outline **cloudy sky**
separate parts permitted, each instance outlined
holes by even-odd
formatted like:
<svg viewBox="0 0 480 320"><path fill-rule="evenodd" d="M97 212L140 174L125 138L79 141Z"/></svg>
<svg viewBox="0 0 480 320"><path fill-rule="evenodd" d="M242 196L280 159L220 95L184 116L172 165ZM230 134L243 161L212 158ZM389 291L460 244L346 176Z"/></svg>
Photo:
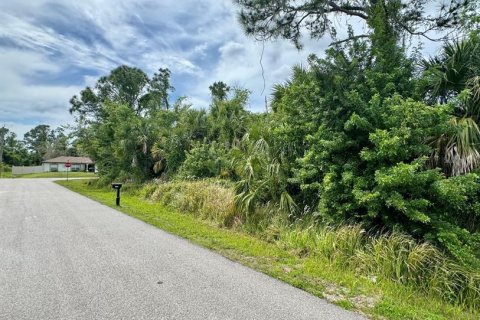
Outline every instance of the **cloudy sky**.
<svg viewBox="0 0 480 320"><path fill-rule="evenodd" d="M54 127L72 122L72 118L68 112L70 98L86 86L94 84L97 79L119 65L124 64L141 68L151 76L159 67L168 67L172 72L172 79L176 95L187 95L194 106L199 108L208 106L209 96L208 86L215 81L221 80L232 86L240 86L252 90L250 110L260 110L263 106L264 96L269 94L273 83L286 80L293 64L305 62L309 52L323 53L328 41L307 41L305 50L298 52L293 45L285 41L271 42L265 44L263 63L265 69L266 89L262 97L263 81L260 61L263 45L244 35L236 17L237 9L230 0L133 0L85 0L81 1L35 0L24 1L1 0L0 8L0 127L4 124L21 136L35 125L48 124Z"/></svg>
<svg viewBox="0 0 480 320"><path fill-rule="evenodd" d="M151 76L160 67L168 67L172 72L172 79L176 96L187 96L196 108L208 107L209 95L208 86L215 81L223 81L232 86L239 86L251 90L250 109L254 111L263 110L265 95L269 96L273 83L285 81L294 64L304 63L310 53L322 54L329 43L328 39L315 41L304 39L305 48L300 52L288 41L267 42L264 47L263 64L265 72L265 92L260 62L263 44L245 36L237 20L237 9L230 0L94 0L71 1L50 0L0 0L0 126L5 125L22 137L25 132L39 124L48 124L54 127L64 124L72 123L73 119L68 112L70 98L88 85L93 85L98 78L118 66L124 64L141 68Z"/></svg>

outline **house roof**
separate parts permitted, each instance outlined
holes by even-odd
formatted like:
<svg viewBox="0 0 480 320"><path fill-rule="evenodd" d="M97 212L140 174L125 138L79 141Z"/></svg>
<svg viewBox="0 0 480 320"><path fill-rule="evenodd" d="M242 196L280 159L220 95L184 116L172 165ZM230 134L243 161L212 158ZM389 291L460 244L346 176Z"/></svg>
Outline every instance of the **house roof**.
<svg viewBox="0 0 480 320"><path fill-rule="evenodd" d="M51 159L45 160L44 159L43 163L66 163L67 161L73 164L92 164L93 162L90 158L86 157L75 157L65 156L62 156Z"/></svg>

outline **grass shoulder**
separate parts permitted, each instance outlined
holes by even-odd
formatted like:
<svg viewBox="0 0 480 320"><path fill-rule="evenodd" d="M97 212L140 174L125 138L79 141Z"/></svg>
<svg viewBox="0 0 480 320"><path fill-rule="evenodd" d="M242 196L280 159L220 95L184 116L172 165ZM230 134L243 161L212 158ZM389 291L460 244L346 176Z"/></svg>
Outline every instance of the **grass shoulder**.
<svg viewBox="0 0 480 320"><path fill-rule="evenodd" d="M360 276L353 270L338 265L318 255L305 256L293 249L286 249L276 243L269 242L237 230L223 228L213 221L178 212L155 201L147 200L132 188L122 189L122 202L120 207L115 207L115 194L113 190L99 187L85 180L56 182L61 185L92 199L173 234L180 236L238 262L295 286L347 309L362 313L371 318L378 319L478 319L480 314L475 310L469 310L423 294L414 287L390 281L372 279L372 277Z"/></svg>
<svg viewBox="0 0 480 320"><path fill-rule="evenodd" d="M12 173L10 172L1 172L0 170L0 179L7 179L12 178Z"/></svg>
<svg viewBox="0 0 480 320"><path fill-rule="evenodd" d="M11 178L67 178L67 173L65 172L44 172L42 173L33 173L29 174L13 175L9 174ZM89 172L69 172L68 175L69 178L94 178L97 176L93 173Z"/></svg>

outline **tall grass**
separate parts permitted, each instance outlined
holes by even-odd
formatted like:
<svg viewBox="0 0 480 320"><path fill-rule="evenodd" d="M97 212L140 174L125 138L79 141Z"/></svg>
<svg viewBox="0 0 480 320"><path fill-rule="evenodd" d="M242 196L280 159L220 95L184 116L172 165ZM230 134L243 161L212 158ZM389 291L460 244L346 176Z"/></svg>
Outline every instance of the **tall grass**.
<svg viewBox="0 0 480 320"><path fill-rule="evenodd" d="M278 243L286 249L296 251L301 255L307 255L327 260L334 265L355 270L357 274L368 277L374 281L391 281L407 285L431 295L439 297L446 301L476 310L480 309L480 272L460 265L447 257L433 245L425 242L420 243L409 236L396 232L385 234L379 234L372 236L358 225L334 227L313 225L309 228L294 227L282 232Z"/></svg>
<svg viewBox="0 0 480 320"><path fill-rule="evenodd" d="M179 182L163 183L157 184L153 188L151 184L145 187L143 192L146 197L182 212L189 213L200 218L214 221L220 225L230 227L239 222L243 219L242 214L236 210L234 202L234 192L232 188L228 188L218 182L200 181L193 181L187 182L177 181Z"/></svg>
<svg viewBox="0 0 480 320"><path fill-rule="evenodd" d="M290 225L284 216L274 213L267 207L257 208L255 212L248 215L239 211L234 203L235 195L232 187L223 183L208 181L178 181L167 183L153 183L145 186L141 192L143 196L180 211L213 221L222 226L240 228L251 234L274 243L285 249L293 252L299 256L325 260L333 266L353 270L360 276L368 277L372 281L391 281L420 290L426 294L436 296L446 301L474 310L480 309L480 272L460 265L448 257L433 245L425 242L420 243L410 236L396 232L371 234L358 225L331 226L319 225L312 222L298 222Z"/></svg>

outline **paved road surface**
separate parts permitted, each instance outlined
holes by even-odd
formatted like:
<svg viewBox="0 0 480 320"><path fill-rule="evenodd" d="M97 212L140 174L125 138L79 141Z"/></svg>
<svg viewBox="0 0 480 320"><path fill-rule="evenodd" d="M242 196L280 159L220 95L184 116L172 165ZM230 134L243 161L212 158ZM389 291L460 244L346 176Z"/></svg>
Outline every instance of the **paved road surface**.
<svg viewBox="0 0 480 320"><path fill-rule="evenodd" d="M362 319L358 315L348 312L279 281L240 265L182 239L162 231L63 188L46 179L2 179L0 183L0 319L220 319Z"/></svg>

